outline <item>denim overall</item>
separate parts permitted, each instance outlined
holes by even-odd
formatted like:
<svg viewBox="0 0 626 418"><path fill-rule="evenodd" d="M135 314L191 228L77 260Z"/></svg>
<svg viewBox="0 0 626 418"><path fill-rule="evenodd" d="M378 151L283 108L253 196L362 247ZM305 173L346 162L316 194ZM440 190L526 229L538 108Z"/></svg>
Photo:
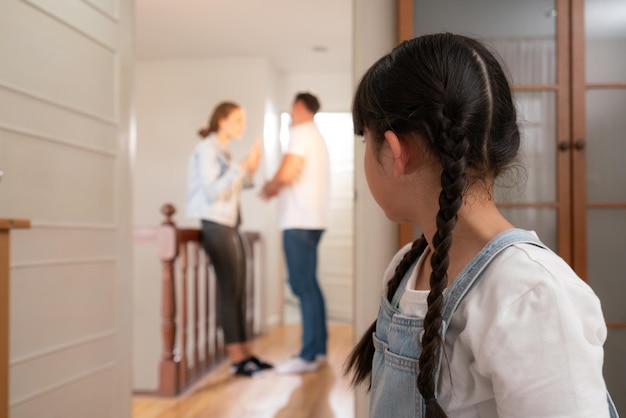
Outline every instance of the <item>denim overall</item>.
<svg viewBox="0 0 626 418"><path fill-rule="evenodd" d="M372 370L372 380L370 404L370 417L375 418L402 417L425 417L425 402L417 388L418 362L421 351L421 335L423 331L423 319L402 315L398 308L399 302L416 263L406 274L391 301L383 294L373 340L375 349ZM522 229L512 229L499 234L463 269L445 295L444 307L442 313L442 328L441 333L444 340L448 325L455 310L464 297L480 278L482 272L501 251L514 244L523 243L533 244L541 248L548 249L532 234ZM607 394L611 418L617 418L618 414L609 395ZM435 371L435 377L438 381L442 355Z"/></svg>

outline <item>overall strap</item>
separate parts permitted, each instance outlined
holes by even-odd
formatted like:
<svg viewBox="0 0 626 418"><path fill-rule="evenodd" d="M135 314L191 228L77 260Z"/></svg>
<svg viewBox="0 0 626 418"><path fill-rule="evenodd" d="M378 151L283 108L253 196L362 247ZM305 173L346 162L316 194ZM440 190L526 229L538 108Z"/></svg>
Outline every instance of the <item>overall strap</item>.
<svg viewBox="0 0 626 418"><path fill-rule="evenodd" d="M536 236L527 231L519 229L513 229L502 232L490 241L487 245L459 275L454 282L446 296L444 308L442 315L442 338L445 338L445 334L451 318L454 312L467 293L479 280L483 271L502 251L510 246L520 243L526 243L535 245L541 248L548 249L545 245L539 241ZM611 418L619 418L619 415L609 393L607 391L607 400L609 412ZM440 354L438 364L435 371L435 383L437 388L441 367L441 362L443 355Z"/></svg>
<svg viewBox="0 0 626 418"><path fill-rule="evenodd" d="M445 295L444 308L442 314L441 336L445 341L445 335L452 316L458 306L469 291L478 281L481 277L481 274L490 263L505 249L513 245L521 243L528 243L546 249L548 248L533 234L525 230L519 229L510 229L500 233L489 242L459 274ZM443 346L441 346L438 363L434 371L435 381L435 387L438 388L438 384L443 354Z"/></svg>
<svg viewBox="0 0 626 418"><path fill-rule="evenodd" d="M619 418L619 415L616 408L614 403L610 395L607 390L607 399L609 408L610 418Z"/></svg>
<svg viewBox="0 0 626 418"><path fill-rule="evenodd" d="M454 281L452 285L445 296L445 302L442 314L443 325L442 336L444 335L451 318L458 306L465 296L480 278L483 271L503 250L515 244L524 243L532 244L544 249L548 249L535 235L527 231L520 229L510 229L499 234L490 241L480 253L476 255L472 261L464 268Z"/></svg>

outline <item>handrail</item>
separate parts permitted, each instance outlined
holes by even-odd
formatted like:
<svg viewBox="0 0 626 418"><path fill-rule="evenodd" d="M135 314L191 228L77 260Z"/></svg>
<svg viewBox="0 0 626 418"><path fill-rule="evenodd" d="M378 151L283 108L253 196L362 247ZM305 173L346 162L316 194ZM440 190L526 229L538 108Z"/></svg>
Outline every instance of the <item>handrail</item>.
<svg viewBox="0 0 626 418"><path fill-rule="evenodd" d="M0 230L21 229L25 229L30 228L30 220L26 219L4 218L0 218Z"/></svg>
<svg viewBox="0 0 626 418"><path fill-rule="evenodd" d="M9 303L10 279L9 275L10 253L10 230L15 229L30 228L30 221L26 219L22 219L0 218L0 416L8 416L9 359Z"/></svg>

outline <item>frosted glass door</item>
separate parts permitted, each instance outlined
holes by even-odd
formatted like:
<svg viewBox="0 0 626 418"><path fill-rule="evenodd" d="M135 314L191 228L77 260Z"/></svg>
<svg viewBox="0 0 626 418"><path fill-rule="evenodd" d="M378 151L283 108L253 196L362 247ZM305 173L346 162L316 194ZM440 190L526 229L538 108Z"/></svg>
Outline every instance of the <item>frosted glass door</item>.
<svg viewBox="0 0 626 418"><path fill-rule="evenodd" d="M574 170L584 169L586 185L581 185L586 195L584 206L576 209L580 216L575 221L585 226L575 242L586 242L587 280L601 299L603 309L609 328L608 338L605 346L605 376L618 410L626 411L626 324L626 308L623 299L626 294L626 278L624 271L626 224L626 2L618 0L587 0L584 5L585 31L584 41L585 67L584 114L586 125L579 140L574 161Z"/></svg>
<svg viewBox="0 0 626 418"><path fill-rule="evenodd" d="M521 166L504 176L497 184L495 198L504 214L516 226L536 231L548 246L568 257L569 245L559 248L559 219L561 215L561 204L569 205L568 196L559 195L559 180L560 164L569 164L569 159L560 159L558 147L559 139L557 112L560 96L557 68L557 7L554 0L523 1L505 0L478 0L470 2L462 0L415 0L414 5L414 35L446 31L476 37L486 43L500 56L509 73L514 90L522 136L521 155Z"/></svg>

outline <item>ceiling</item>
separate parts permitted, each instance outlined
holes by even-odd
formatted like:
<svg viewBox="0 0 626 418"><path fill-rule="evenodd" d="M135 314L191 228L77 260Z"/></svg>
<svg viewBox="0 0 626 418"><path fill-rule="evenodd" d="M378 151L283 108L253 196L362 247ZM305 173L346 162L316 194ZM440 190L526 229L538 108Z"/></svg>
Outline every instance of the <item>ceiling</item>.
<svg viewBox="0 0 626 418"><path fill-rule="evenodd" d="M138 59L197 59L215 57L266 57L279 72L290 73L350 72L352 60L353 0L135 0L136 32L136 50ZM508 35L530 31L534 36L554 32L554 20L547 16L554 5L554 0L537 0L520 2L516 0L472 0L477 7L468 8L465 0L448 0L436 2L421 1L416 9L439 7L439 11L431 13L428 21L420 23L425 31L456 28L467 33L486 33L505 31ZM586 29L588 37L626 37L626 0L586 0ZM490 19L467 19L473 12ZM517 25L519 21L533 22L533 25ZM474 21L480 25L477 29L467 25ZM456 11L463 9L463 13L450 13ZM442 12L441 7L450 9ZM530 18L519 19L522 15Z"/></svg>
<svg viewBox="0 0 626 418"><path fill-rule="evenodd" d="M280 72L336 72L351 71L352 57L352 0L139 0L135 0L136 33L136 51L138 59L198 59L214 57L266 57Z"/></svg>

